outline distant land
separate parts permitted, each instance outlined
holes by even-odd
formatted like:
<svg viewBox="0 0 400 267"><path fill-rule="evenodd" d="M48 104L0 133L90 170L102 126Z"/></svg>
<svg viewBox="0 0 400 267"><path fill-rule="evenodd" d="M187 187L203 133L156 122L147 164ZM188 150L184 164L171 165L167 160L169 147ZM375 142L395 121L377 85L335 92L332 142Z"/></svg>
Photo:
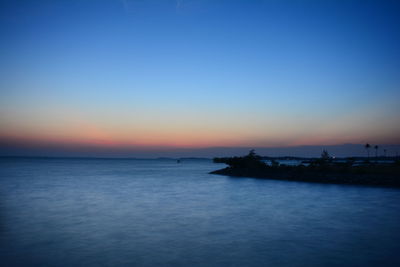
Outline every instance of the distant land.
<svg viewBox="0 0 400 267"><path fill-rule="evenodd" d="M268 163L264 162L261 157L252 150L248 155L240 157L225 157L212 159L216 163L224 163L229 166L209 173L214 174L236 177L249 177L267 179L272 179L294 181L343 184L381 186L400 187L400 161L394 157L385 157L380 159L389 159L391 160L378 161L379 157L375 157L375 161L365 158L361 161L356 162L354 157L348 159L344 161L338 161L330 156L325 150L319 158L308 160L307 164L293 165L282 164L273 159Z"/></svg>
<svg viewBox="0 0 400 267"><path fill-rule="evenodd" d="M363 144L321 145L284 147L218 147L196 148L158 147L108 147L96 146L74 145L61 145L53 144L49 145L43 144L18 144L14 143L0 142L0 156L60 157L90 157L123 158L189 158L193 157L200 158L206 158L236 156L246 155L250 149L255 149L256 153L262 156L280 157L284 156L301 157L319 157L324 149L328 151L331 156L336 157L348 157L352 156L361 157L367 156L367 152ZM386 156L396 156L400 155L400 145L386 144L377 144L379 146L378 155L383 156L386 149ZM375 150L372 146L369 151L371 158L375 156ZM373 147L376 144L370 143Z"/></svg>

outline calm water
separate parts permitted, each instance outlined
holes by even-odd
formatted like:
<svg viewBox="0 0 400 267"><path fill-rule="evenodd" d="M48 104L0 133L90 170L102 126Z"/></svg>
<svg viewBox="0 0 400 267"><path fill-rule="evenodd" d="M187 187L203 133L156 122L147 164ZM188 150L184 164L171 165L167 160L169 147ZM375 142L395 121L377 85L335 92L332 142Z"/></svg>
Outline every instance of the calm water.
<svg viewBox="0 0 400 267"><path fill-rule="evenodd" d="M170 160L22 159L0 159L0 265L5 266L313 266L400 266L400 190L394 189L316 184L215 176L206 173L224 166L206 161L184 161L180 164Z"/></svg>

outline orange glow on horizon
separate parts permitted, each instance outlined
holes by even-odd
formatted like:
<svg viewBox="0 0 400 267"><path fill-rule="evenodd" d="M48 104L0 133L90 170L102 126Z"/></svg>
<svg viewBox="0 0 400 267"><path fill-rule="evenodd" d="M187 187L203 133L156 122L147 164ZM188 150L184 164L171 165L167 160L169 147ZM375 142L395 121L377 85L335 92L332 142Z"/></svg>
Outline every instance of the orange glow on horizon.
<svg viewBox="0 0 400 267"><path fill-rule="evenodd" d="M186 134L182 133L178 134L164 134L160 136L150 133L143 136L135 136L135 138L130 139L126 137L113 136L91 129L84 134L77 136L69 136L33 135L27 136L20 134L0 134L0 142L5 143L33 146L49 145L72 146L83 146L109 148L194 148L221 147L288 147L318 145L338 145L348 143L361 143L368 142L380 144L399 144L400 140L396 137L368 139L366 136L362 136L359 140L355 140L352 136L345 137L341 139L336 139L330 136L323 137L309 136L300 137L296 139L289 140L284 140L277 142L256 141L249 139L247 140L232 136L228 137L209 134L198 133Z"/></svg>
<svg viewBox="0 0 400 267"><path fill-rule="evenodd" d="M300 119L292 121L287 118L260 118L254 117L255 120L232 118L202 121L198 118L177 118L171 122L162 118L144 118L136 119L132 117L132 123L127 118L116 120L90 119L78 116L71 116L69 120L61 118L49 121L41 120L23 124L13 120L3 122L0 131L0 142L5 143L11 143L36 146L40 145L81 146L112 148L196 148L219 147L286 147L316 145L336 145L348 143L362 143L367 142L381 144L399 144L400 140L395 134L397 132L396 128L390 133L382 133L374 128L360 128L354 123L356 116L345 116L329 122L321 121L314 122Z"/></svg>

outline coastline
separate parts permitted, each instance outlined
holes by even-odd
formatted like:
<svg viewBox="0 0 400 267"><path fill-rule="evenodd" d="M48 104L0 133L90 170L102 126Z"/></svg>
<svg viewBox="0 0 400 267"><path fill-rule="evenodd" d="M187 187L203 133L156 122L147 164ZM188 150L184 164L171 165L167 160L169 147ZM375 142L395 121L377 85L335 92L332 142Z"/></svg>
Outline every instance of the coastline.
<svg viewBox="0 0 400 267"><path fill-rule="evenodd" d="M281 164L272 157L270 165L265 163L260 156L256 155L252 149L248 155L241 157L219 158L214 158L214 163L225 163L229 167L210 172L210 174L224 175L235 177L243 177L292 181L337 184L360 185L376 186L395 187L400 188L400 165L398 160L388 163L371 162L367 160L360 164L355 164L354 158L350 158L344 162L337 162L332 159L326 151L319 159L310 160L307 166L302 163L299 165L289 165Z"/></svg>
<svg viewBox="0 0 400 267"><path fill-rule="evenodd" d="M289 181L322 183L333 184L362 185L375 186L395 187L400 188L400 176L398 172L382 173L371 173L360 170L354 169L351 171L333 171L318 169L310 170L302 166L286 166L284 167L271 167L263 169L239 168L234 168L228 167L210 172L210 174L222 175L236 177L245 177L263 179L284 180Z"/></svg>

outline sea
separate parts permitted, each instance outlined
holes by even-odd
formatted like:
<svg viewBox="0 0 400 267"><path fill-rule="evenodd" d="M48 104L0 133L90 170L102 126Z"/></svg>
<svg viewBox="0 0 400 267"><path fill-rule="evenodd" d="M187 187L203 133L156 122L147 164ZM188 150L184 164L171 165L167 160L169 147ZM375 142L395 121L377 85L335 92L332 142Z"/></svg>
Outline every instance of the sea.
<svg viewBox="0 0 400 267"><path fill-rule="evenodd" d="M150 159L30 158L0 158L0 266L400 266L400 190L392 188L323 184L221 176L208 173L225 166L206 159L182 159L180 163L172 159Z"/></svg>

